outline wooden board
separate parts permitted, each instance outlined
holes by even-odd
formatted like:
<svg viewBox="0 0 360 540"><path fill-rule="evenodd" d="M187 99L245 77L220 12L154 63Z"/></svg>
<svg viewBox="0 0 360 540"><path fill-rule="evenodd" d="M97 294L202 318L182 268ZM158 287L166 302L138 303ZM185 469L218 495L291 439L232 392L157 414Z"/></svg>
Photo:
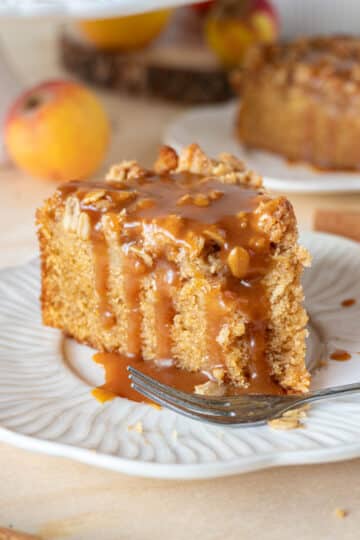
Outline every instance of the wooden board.
<svg viewBox="0 0 360 540"><path fill-rule="evenodd" d="M360 211L350 211L352 212L329 209L320 209L315 212L314 226L315 230L328 233L347 237L353 240L360 242Z"/></svg>
<svg viewBox="0 0 360 540"><path fill-rule="evenodd" d="M230 99L234 96L229 80L229 73L223 69L211 52L201 43L193 43L186 40L181 44L178 40L161 42L140 52L111 52L98 49L75 33L67 30L62 33L59 41L60 59L62 64L67 70L88 82L110 89L116 92L124 92L134 95L142 95L164 99L179 103L200 104L223 102Z"/></svg>

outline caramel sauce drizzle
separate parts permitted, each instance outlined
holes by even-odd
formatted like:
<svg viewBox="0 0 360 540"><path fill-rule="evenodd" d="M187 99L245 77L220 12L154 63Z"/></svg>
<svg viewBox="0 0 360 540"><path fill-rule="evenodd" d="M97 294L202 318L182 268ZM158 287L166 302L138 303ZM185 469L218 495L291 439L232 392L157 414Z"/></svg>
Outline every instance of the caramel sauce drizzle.
<svg viewBox="0 0 360 540"><path fill-rule="evenodd" d="M155 277L156 289L155 318L156 354L157 360L170 360L172 357L172 345L171 330L174 317L176 313L171 289L177 285L179 280L177 270L174 264L162 260L157 263Z"/></svg>
<svg viewBox="0 0 360 540"><path fill-rule="evenodd" d="M217 288L213 288L206 296L206 304L205 309L207 336L207 353L209 362L212 368L223 367L225 363L224 353L223 349L218 341L218 337L226 315L226 306L225 306L220 292Z"/></svg>
<svg viewBox="0 0 360 540"><path fill-rule="evenodd" d="M141 290L142 279L146 274L146 268L142 261L138 260L133 254L124 254L123 261L124 289L125 299L125 303L127 311L127 322L128 334L127 338L128 356L139 359L141 356L141 341L142 317L140 308Z"/></svg>
<svg viewBox="0 0 360 540"><path fill-rule="evenodd" d="M356 304L356 300L352 298L348 298L350 299L345 299L341 302L341 306L344 307L350 307Z"/></svg>
<svg viewBox="0 0 360 540"><path fill-rule="evenodd" d="M122 267L127 325L126 353L121 355L113 353L100 353L94 358L105 367L106 383L98 392L98 398L114 394L135 399L134 392L129 390L126 366L130 364L162 381L187 391L193 391L195 385L209 380L209 373L190 373L177 368L173 360L171 330L176 310L174 304L174 292L179 286L181 279L175 265L169 258L169 251L176 249L194 250L200 238L205 239L205 246L218 255L227 269L229 255L238 245L246 250L249 258L248 267L243 277L234 276L230 270L224 277L220 287L218 281L207 294L205 310L207 330L207 357L210 369L226 366L225 354L217 338L226 318L238 310L247 320L247 333L250 355L249 387L245 389L231 389L232 393L283 393L282 389L272 379L270 366L266 358L266 334L268 309L261 280L271 261L271 246L268 238L258 227L259 216L254 212L260 201L268 202L270 198L253 189L231 184L224 184L215 179L187 173L160 176L150 175L120 183L71 182L61 187L59 193L64 202L69 195L79 198L81 211L89 215L91 226L90 239L92 243L95 266L95 285L99 300L99 315L105 330L109 330L117 322L108 299L109 261L107 242L103 230L102 217L107 213L124 215L118 223L118 232L123 254ZM140 305L143 280L150 272L155 278L155 315L156 357L154 361L143 362L141 346L142 316ZM156 235L161 236L163 245L152 264L147 264L136 255L136 250L142 251L144 239ZM97 190L103 192L102 204L87 201L86 194ZM222 235L219 242L211 234L213 226Z"/></svg>
<svg viewBox="0 0 360 540"><path fill-rule="evenodd" d="M346 361L351 359L351 354L346 351L347 350L340 349L336 349L330 356L331 359L338 361Z"/></svg>
<svg viewBox="0 0 360 540"><path fill-rule="evenodd" d="M163 383L178 389L189 393L193 392L195 386L203 384L209 380L207 374L200 372L191 372L178 369L172 360L164 362L158 361L145 361L116 353L98 353L93 356L95 362L103 366L105 371L105 383L101 386L93 390L93 394L99 401L104 402L118 396L124 397L131 400L141 402L151 402L151 401L133 389L128 378L127 366L131 366L154 378Z"/></svg>
<svg viewBox="0 0 360 540"><path fill-rule="evenodd" d="M90 211L89 214L91 226L91 240L93 248L94 258L96 262L95 273L95 288L98 294L99 300L99 312L104 328L109 329L116 323L116 318L108 300L109 261L108 252L108 247L103 232L99 226L98 216Z"/></svg>

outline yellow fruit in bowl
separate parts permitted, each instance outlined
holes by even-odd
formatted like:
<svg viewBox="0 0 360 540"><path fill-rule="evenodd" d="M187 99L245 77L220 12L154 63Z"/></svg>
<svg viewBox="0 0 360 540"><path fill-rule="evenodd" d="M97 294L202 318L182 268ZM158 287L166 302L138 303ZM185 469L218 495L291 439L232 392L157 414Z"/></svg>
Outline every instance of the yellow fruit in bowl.
<svg viewBox="0 0 360 540"><path fill-rule="evenodd" d="M110 125L102 105L96 95L79 83L61 80L44 82L23 93L10 108L4 126L5 143L10 157L19 168L36 177L61 181L67 181L73 179L83 179L94 173L101 163L108 147L110 136Z"/></svg>
<svg viewBox="0 0 360 540"><path fill-rule="evenodd" d="M96 46L101 49L112 50L132 50L139 49L147 45L160 34L167 23L172 12L171 8L157 11L123 17L118 17L94 20L82 20L77 23L78 27L83 35Z"/></svg>

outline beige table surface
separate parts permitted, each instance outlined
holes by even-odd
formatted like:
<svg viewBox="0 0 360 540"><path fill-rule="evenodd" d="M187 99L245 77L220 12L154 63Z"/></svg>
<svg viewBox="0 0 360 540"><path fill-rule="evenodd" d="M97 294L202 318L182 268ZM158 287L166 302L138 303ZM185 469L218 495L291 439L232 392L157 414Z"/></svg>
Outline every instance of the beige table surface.
<svg viewBox="0 0 360 540"><path fill-rule="evenodd" d="M312 466L278 468L225 479L190 482L142 480L76 463L68 460L29 453L0 443L0 526L13 526L28 532L36 532L49 539L94 539L115 540L166 539L241 540L261 538L265 540L340 539L360 539L360 460ZM0 168L0 266L23 263L35 254L37 249L33 223L34 208L54 189L52 184L31 179L8 166ZM112 119L115 134L107 163L123 158L136 158L147 164L151 163L165 126L182 109L174 106L115 97L103 94L103 99ZM0 37L20 76L28 84L47 78L63 75L56 61L56 50L54 45L55 27L51 21L0 21ZM360 208L360 194L343 196L291 196L302 229L311 229L314 208ZM346 508L350 514L344 519L336 518L335 508Z"/></svg>

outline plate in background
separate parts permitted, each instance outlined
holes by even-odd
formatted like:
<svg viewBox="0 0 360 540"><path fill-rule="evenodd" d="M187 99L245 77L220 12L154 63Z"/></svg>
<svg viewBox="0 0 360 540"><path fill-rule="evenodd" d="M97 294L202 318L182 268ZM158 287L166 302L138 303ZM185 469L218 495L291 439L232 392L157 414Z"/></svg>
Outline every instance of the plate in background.
<svg viewBox="0 0 360 540"><path fill-rule="evenodd" d="M196 142L203 148L208 155L215 156L224 151L229 152L244 160L249 168L263 175L265 186L271 190L289 193L320 193L351 192L360 191L360 172L326 172L318 171L310 166L297 164L291 164L285 159L269 152L253 150L246 150L235 137L234 128L237 107L238 103L229 103L231 104L200 107L195 107L180 116L169 126L164 135L164 142L179 151L183 146Z"/></svg>
<svg viewBox="0 0 360 540"><path fill-rule="evenodd" d="M327 462L360 456L360 395L312 406L303 429L288 431L276 431L266 426L247 428L222 428L194 421L167 410L157 410L153 407L119 398L101 405L90 394L92 385L102 383L102 371L91 360L92 350L65 339L60 331L42 326L38 299L39 291L39 275L38 260L24 266L0 270L0 440L25 449L63 456L128 474L158 478L189 479L217 477L280 465ZM351 241L328 235L308 233L301 238L313 255L313 267L305 272L304 281L308 309L314 328L326 347L327 354L337 348L344 348L352 354L352 360L343 363L331 361L313 377L313 389L360 381L360 247ZM347 308L341 307L341 301L348 298L357 298L357 303ZM313 358L319 354L316 340L312 339L309 350ZM141 421L142 431L135 429Z"/></svg>
<svg viewBox="0 0 360 540"><path fill-rule="evenodd" d="M77 17L86 19L128 15L188 4L193 3L193 0L91 0L1 0L0 11L0 16L23 16L27 17L38 16L50 16L59 15L63 17L67 16L72 18Z"/></svg>

